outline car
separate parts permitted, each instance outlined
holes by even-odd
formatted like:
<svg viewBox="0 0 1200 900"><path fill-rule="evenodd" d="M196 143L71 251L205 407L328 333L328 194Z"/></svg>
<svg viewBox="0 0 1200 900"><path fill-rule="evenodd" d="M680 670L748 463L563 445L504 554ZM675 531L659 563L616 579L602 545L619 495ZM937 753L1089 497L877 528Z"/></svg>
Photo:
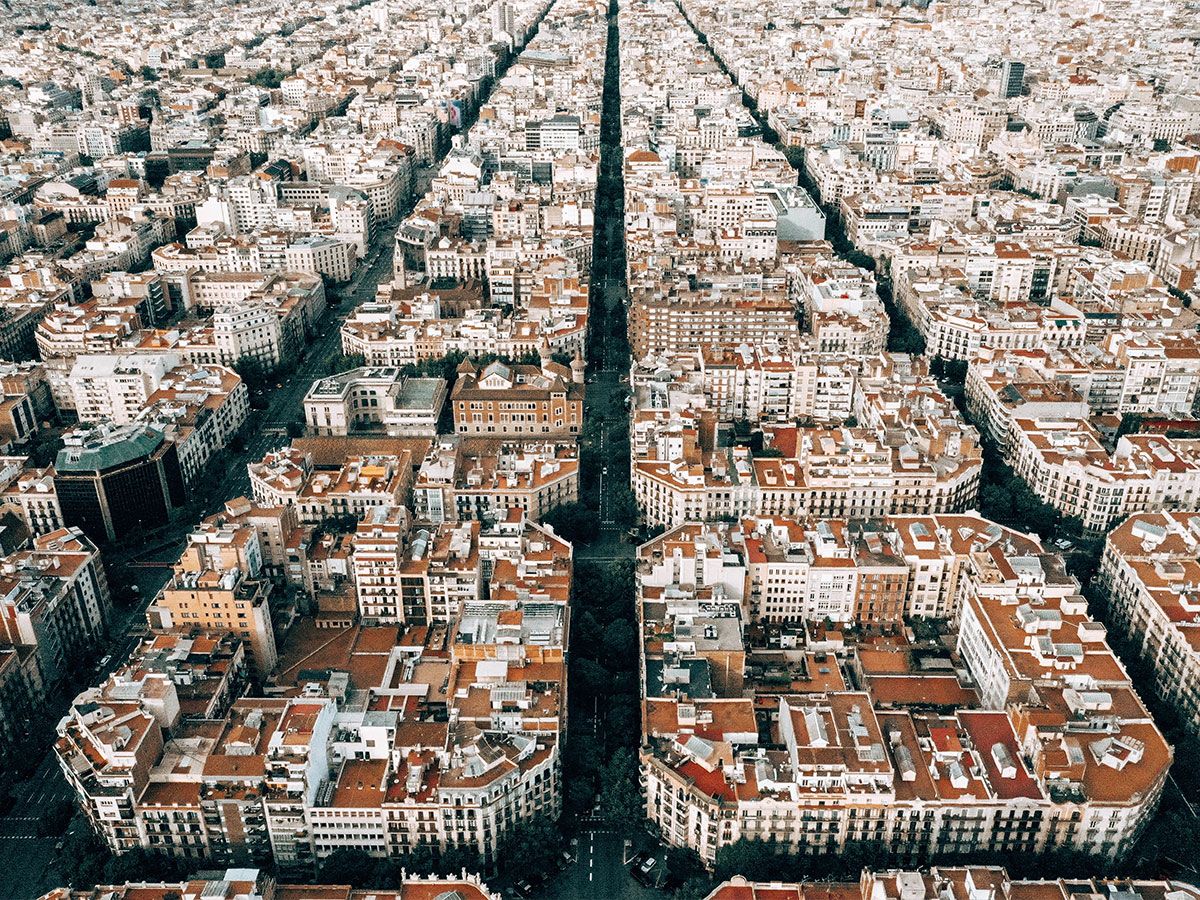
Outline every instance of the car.
<svg viewBox="0 0 1200 900"><path fill-rule="evenodd" d="M97 670L103 670L112 660L112 655L106 655L98 662L96 666Z"/></svg>
<svg viewBox="0 0 1200 900"><path fill-rule="evenodd" d="M561 867L565 868L569 866L574 862L574 858L570 852L563 850L560 855L561 863Z"/></svg>
<svg viewBox="0 0 1200 900"><path fill-rule="evenodd" d="M648 886L656 884L659 873L659 862L656 857L646 854L639 854L630 868L631 875L641 884Z"/></svg>
<svg viewBox="0 0 1200 900"><path fill-rule="evenodd" d="M528 897L532 893L533 887L527 880L521 879L514 884L514 888L521 896Z"/></svg>

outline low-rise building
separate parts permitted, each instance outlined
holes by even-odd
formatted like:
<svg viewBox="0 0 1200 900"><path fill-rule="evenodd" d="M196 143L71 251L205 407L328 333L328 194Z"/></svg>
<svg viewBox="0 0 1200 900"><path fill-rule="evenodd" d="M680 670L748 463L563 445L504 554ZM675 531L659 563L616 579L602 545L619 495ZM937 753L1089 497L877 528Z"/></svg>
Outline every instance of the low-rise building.
<svg viewBox="0 0 1200 900"><path fill-rule="evenodd" d="M467 362L461 363L451 396L455 432L461 435L502 438L544 437L573 437L579 434L583 421L584 374L582 361L577 359L570 367L545 359L540 366L495 362L479 369Z"/></svg>

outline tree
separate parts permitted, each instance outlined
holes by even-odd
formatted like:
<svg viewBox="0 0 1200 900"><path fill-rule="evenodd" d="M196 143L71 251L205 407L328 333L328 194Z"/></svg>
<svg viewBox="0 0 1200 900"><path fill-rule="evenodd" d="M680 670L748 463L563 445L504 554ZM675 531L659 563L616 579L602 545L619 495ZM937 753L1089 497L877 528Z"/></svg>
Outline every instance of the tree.
<svg viewBox="0 0 1200 900"><path fill-rule="evenodd" d="M706 868L698 853L690 848L670 847L666 852L664 862L666 871L665 886L669 889L677 889L691 881L700 879L708 881Z"/></svg>
<svg viewBox="0 0 1200 900"><path fill-rule="evenodd" d="M571 672L572 689L579 691L588 696L601 697L607 695L611 688L611 679L606 669L594 660L584 657L576 660Z"/></svg>
<svg viewBox="0 0 1200 900"><path fill-rule="evenodd" d="M556 533L572 543L589 543L598 537L600 529L600 521L597 513L578 501L574 501L556 507L543 516L542 522L552 527Z"/></svg>
<svg viewBox="0 0 1200 900"><path fill-rule="evenodd" d="M73 831L68 831L63 840L64 844L59 856L59 863L63 879L72 886L91 886L103 881L105 865L111 857L109 852L91 829L86 828Z"/></svg>
<svg viewBox="0 0 1200 900"><path fill-rule="evenodd" d="M355 848L339 848L329 855L320 866L320 882L326 884L336 884L357 886L366 886L376 866L375 860L365 851Z"/></svg>
<svg viewBox="0 0 1200 900"><path fill-rule="evenodd" d="M870 272L874 272L876 268L876 263L875 259L865 252L856 249L850 251L845 254L846 261L858 267L866 270Z"/></svg>
<svg viewBox="0 0 1200 900"><path fill-rule="evenodd" d="M637 633L634 627L628 620L618 619L610 623L604 631L601 649L608 668L613 669L626 669L632 665L637 652Z"/></svg>
<svg viewBox="0 0 1200 900"><path fill-rule="evenodd" d="M968 364L966 360L947 360L944 365L945 371L944 380L954 385L965 385L965 379L967 375L968 368Z"/></svg>
<svg viewBox="0 0 1200 900"><path fill-rule="evenodd" d="M1118 439L1128 434L1138 433L1141 429L1144 421L1144 416L1134 413L1123 414L1117 429L1115 437Z"/></svg>
<svg viewBox="0 0 1200 900"><path fill-rule="evenodd" d="M507 874L527 877L531 875L547 877L557 869L557 863L563 844L562 836L551 820L543 815L519 824L508 831L500 841L497 856L501 870Z"/></svg>
<svg viewBox="0 0 1200 900"><path fill-rule="evenodd" d="M102 881L107 884L120 884L135 880L174 881L182 880L187 875L185 863L173 857L139 848L116 856L110 855L103 868Z"/></svg>
<svg viewBox="0 0 1200 900"><path fill-rule="evenodd" d="M366 357L362 354L338 354L331 359L328 369L330 375L335 375L365 366L366 362Z"/></svg>
<svg viewBox="0 0 1200 900"><path fill-rule="evenodd" d="M1040 535L1047 536L1053 534L1057 529L1062 516L1058 511L1040 499L1019 476L1011 475L1009 489L1013 499L1013 519L1010 524L1023 530L1030 530Z"/></svg>
<svg viewBox="0 0 1200 900"><path fill-rule="evenodd" d="M999 484L990 483L982 485L980 489L979 500L980 510L985 517L1001 523L1012 521L1012 496L1008 489Z"/></svg>
<svg viewBox="0 0 1200 900"><path fill-rule="evenodd" d="M576 774L566 781L564 788L564 817L574 818L587 813L594 803L595 793L594 786L578 774Z"/></svg>
<svg viewBox="0 0 1200 900"><path fill-rule="evenodd" d="M60 835L65 833L74 813L74 804L71 800L60 799L43 808L37 824L37 831L40 836L49 836Z"/></svg>
<svg viewBox="0 0 1200 900"><path fill-rule="evenodd" d="M719 881L727 880L736 875L740 875L750 881L789 880L793 866L787 865L787 861L775 841L763 841L741 838L717 850L715 865L715 878Z"/></svg>
<svg viewBox="0 0 1200 900"><path fill-rule="evenodd" d="M268 372L260 360L254 356L244 355L234 364L233 368L251 390L263 387L267 379Z"/></svg>
<svg viewBox="0 0 1200 900"><path fill-rule="evenodd" d="M704 900L709 897L715 886L714 880L708 875L695 877L690 879L675 890L674 895L675 900Z"/></svg>
<svg viewBox="0 0 1200 900"><path fill-rule="evenodd" d="M645 809L638 782L638 764L633 752L623 747L616 750L600 771L600 785L599 800L602 813L620 834L631 835L640 830L645 819Z"/></svg>
<svg viewBox="0 0 1200 900"><path fill-rule="evenodd" d="M605 716L608 740L611 745L635 745L639 739L641 720L640 702L628 691L615 692L609 697L607 710Z"/></svg>
<svg viewBox="0 0 1200 900"><path fill-rule="evenodd" d="M249 80L252 85L272 89L278 88L280 85L284 76L279 70L270 67L257 71Z"/></svg>
<svg viewBox="0 0 1200 900"><path fill-rule="evenodd" d="M609 501L609 510L615 523L622 529L632 528L637 522L640 515L640 511L635 495L630 487L623 485L614 491ZM628 458L627 452L623 458Z"/></svg>
<svg viewBox="0 0 1200 900"><path fill-rule="evenodd" d="M443 851L437 858L435 872L444 876L450 876L458 874L463 870L478 872L484 868L482 859L478 853L468 848L452 846Z"/></svg>

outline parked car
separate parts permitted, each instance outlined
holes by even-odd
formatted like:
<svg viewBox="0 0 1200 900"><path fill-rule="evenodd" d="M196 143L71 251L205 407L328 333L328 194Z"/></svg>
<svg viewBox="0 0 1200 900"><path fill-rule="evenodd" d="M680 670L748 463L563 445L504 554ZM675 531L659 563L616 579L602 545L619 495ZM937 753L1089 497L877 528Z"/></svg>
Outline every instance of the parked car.
<svg viewBox="0 0 1200 900"><path fill-rule="evenodd" d="M657 857L644 853L637 856L630 868L631 875L640 883L645 886L652 886L657 884L661 868Z"/></svg>

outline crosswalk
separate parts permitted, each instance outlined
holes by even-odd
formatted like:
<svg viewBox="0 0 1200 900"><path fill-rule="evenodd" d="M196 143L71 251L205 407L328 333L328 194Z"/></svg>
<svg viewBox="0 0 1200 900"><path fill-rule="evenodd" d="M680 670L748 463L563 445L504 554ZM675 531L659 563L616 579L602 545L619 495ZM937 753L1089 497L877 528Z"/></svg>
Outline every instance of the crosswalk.
<svg viewBox="0 0 1200 900"><path fill-rule="evenodd" d="M0 819L0 841L22 841L49 840L49 838L38 836L37 829L38 817L22 816L9 816Z"/></svg>
<svg viewBox="0 0 1200 900"><path fill-rule="evenodd" d="M582 831L597 833L616 833L616 831L604 817L592 815L578 817Z"/></svg>

